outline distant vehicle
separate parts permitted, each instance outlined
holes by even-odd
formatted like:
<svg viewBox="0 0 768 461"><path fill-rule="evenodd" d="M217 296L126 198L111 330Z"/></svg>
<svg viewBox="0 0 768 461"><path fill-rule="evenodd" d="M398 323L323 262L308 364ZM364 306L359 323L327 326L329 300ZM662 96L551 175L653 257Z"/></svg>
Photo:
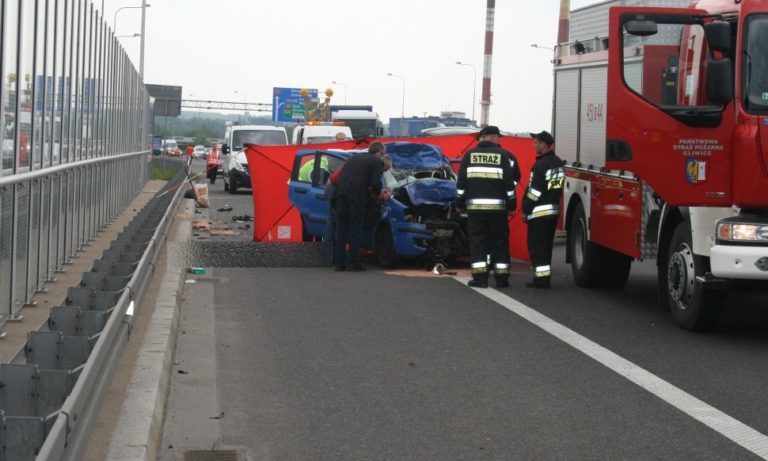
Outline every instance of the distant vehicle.
<svg viewBox="0 0 768 461"><path fill-rule="evenodd" d="M246 155L243 149L245 144L266 145L288 145L288 140L286 131L284 127L264 125L246 125L242 126L228 126L225 136L225 142L222 147L222 153L225 154L223 175L224 181L224 189L232 194L236 193L239 187L251 188L251 184Z"/></svg>
<svg viewBox="0 0 768 461"><path fill-rule="evenodd" d="M152 154L155 155L160 155L163 153L162 140L157 137L153 139L152 148Z"/></svg>
<svg viewBox="0 0 768 461"><path fill-rule="evenodd" d="M352 132L349 126L326 124L309 124L307 125L296 126L293 132L292 144L314 144L331 143L336 142L336 135L341 132L346 136L347 140L353 139Z"/></svg>
<svg viewBox="0 0 768 461"><path fill-rule="evenodd" d="M480 130L480 128L474 127L463 127L455 126L453 127L440 127L428 128L421 131L422 136L444 136L448 135L469 134L478 133Z"/></svg>
<svg viewBox="0 0 768 461"><path fill-rule="evenodd" d="M456 177L450 162L435 145L405 142L385 143L388 154L392 157L393 168L383 174L383 185L393 193L391 199L381 204L378 213L369 214L363 236L363 248L373 249L380 265L385 268L396 267L403 258L427 257L433 260L445 259L466 254L469 248L466 230L466 219L456 212L454 204L456 197ZM353 155L361 151L326 150L304 149L297 152L289 185L289 200L302 216L302 234L305 240L323 236L328 214L328 198L325 193L325 183L332 172L340 167ZM301 170L309 163L313 163L312 172L306 177Z"/></svg>
<svg viewBox="0 0 768 461"><path fill-rule="evenodd" d="M166 139L162 141L163 149L163 153L166 155L173 156L175 155L175 151L178 150L178 144L175 139Z"/></svg>
<svg viewBox="0 0 768 461"><path fill-rule="evenodd" d="M352 133L352 138L357 139L379 137L384 135L383 123L380 121L377 113L369 110L339 110L331 114L332 122L337 122L349 127Z"/></svg>
<svg viewBox="0 0 768 461"><path fill-rule="evenodd" d="M193 158L200 159L198 158L203 158L206 154L207 153L207 149L202 145L197 145L195 146L194 147L193 154Z"/></svg>

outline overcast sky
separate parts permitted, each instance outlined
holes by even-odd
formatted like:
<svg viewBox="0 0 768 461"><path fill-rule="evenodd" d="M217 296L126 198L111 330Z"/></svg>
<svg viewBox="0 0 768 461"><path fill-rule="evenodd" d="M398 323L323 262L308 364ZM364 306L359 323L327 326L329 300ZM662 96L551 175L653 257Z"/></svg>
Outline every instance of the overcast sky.
<svg viewBox="0 0 768 461"><path fill-rule="evenodd" d="M371 104L385 121L402 113L403 81L386 75L390 72L405 77L405 116L437 115L441 110L460 111L472 116L473 69L455 64L456 60L472 64L477 68L476 101L481 97L486 0L389 0L385 2L365 0L147 0L145 82L183 86L183 98L269 103L273 87L334 88L333 103ZM529 45L554 46L560 0L496 0L496 9L490 123L510 131L530 131L550 128L552 84L551 52L534 48ZM117 15L116 35L129 35L140 32L141 9L123 9ZM105 0L105 18L111 26L119 7L141 6L141 0ZM122 44L138 69L139 38L120 38ZM571 0L572 9L597 2L593 0ZM480 120L479 103L475 105L475 119ZM101 0L93 0L96 8L101 8Z"/></svg>

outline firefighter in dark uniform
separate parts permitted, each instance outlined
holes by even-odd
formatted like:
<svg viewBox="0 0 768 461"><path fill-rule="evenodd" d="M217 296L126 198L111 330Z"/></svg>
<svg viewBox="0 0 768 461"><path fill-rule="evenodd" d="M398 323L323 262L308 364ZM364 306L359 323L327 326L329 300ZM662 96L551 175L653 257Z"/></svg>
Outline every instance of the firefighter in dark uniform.
<svg viewBox="0 0 768 461"><path fill-rule="evenodd" d="M552 248L559 212L560 201L565 181L564 163L553 151L554 139L550 133L543 131L537 134L531 133L537 157L531 171L531 175L527 191L523 201L523 219L528 225L528 234L527 244L533 270L533 279L524 286L531 288L550 288Z"/></svg>
<svg viewBox="0 0 768 461"><path fill-rule="evenodd" d="M516 199L515 190L520 178L520 172L516 157L499 145L500 130L494 126L486 126L479 134L480 141L477 146L466 153L462 160L457 182L457 208L468 212L467 228L470 240L471 268L472 278L467 285L474 287L488 287L489 270L493 268L496 287L509 287L509 230L507 216L516 210ZM489 256L493 266L489 268Z"/></svg>

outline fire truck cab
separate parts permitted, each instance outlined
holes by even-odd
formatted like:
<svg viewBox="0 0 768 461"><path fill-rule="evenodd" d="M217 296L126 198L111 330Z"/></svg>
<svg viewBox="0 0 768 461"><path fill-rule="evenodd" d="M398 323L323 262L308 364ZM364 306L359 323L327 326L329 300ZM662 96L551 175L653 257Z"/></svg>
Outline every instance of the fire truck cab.
<svg viewBox="0 0 768 461"><path fill-rule="evenodd" d="M568 162L564 199L567 258L577 285L588 287L621 287L626 283L633 259L656 258L660 305L670 308L676 324L695 331L715 324L724 298L735 280L768 280L768 55L759 47L768 42L768 0L702 0L690 8L611 7L608 36L590 41L559 45L555 57L554 129L558 155Z"/></svg>

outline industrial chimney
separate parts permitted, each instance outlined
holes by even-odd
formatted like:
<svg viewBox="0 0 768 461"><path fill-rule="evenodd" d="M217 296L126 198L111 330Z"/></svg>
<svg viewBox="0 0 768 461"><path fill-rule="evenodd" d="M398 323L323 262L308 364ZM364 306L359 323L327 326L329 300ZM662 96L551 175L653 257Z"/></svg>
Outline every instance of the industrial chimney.
<svg viewBox="0 0 768 461"><path fill-rule="evenodd" d="M569 22L570 0L561 0L560 5L559 25L558 29L557 44L569 43Z"/></svg>
<svg viewBox="0 0 768 461"><path fill-rule="evenodd" d="M488 125L489 117L489 112L491 101L491 93L490 89L491 85L493 34L495 11L495 0L487 0L486 25L484 55L483 76L481 102L481 111L480 124L482 128Z"/></svg>

